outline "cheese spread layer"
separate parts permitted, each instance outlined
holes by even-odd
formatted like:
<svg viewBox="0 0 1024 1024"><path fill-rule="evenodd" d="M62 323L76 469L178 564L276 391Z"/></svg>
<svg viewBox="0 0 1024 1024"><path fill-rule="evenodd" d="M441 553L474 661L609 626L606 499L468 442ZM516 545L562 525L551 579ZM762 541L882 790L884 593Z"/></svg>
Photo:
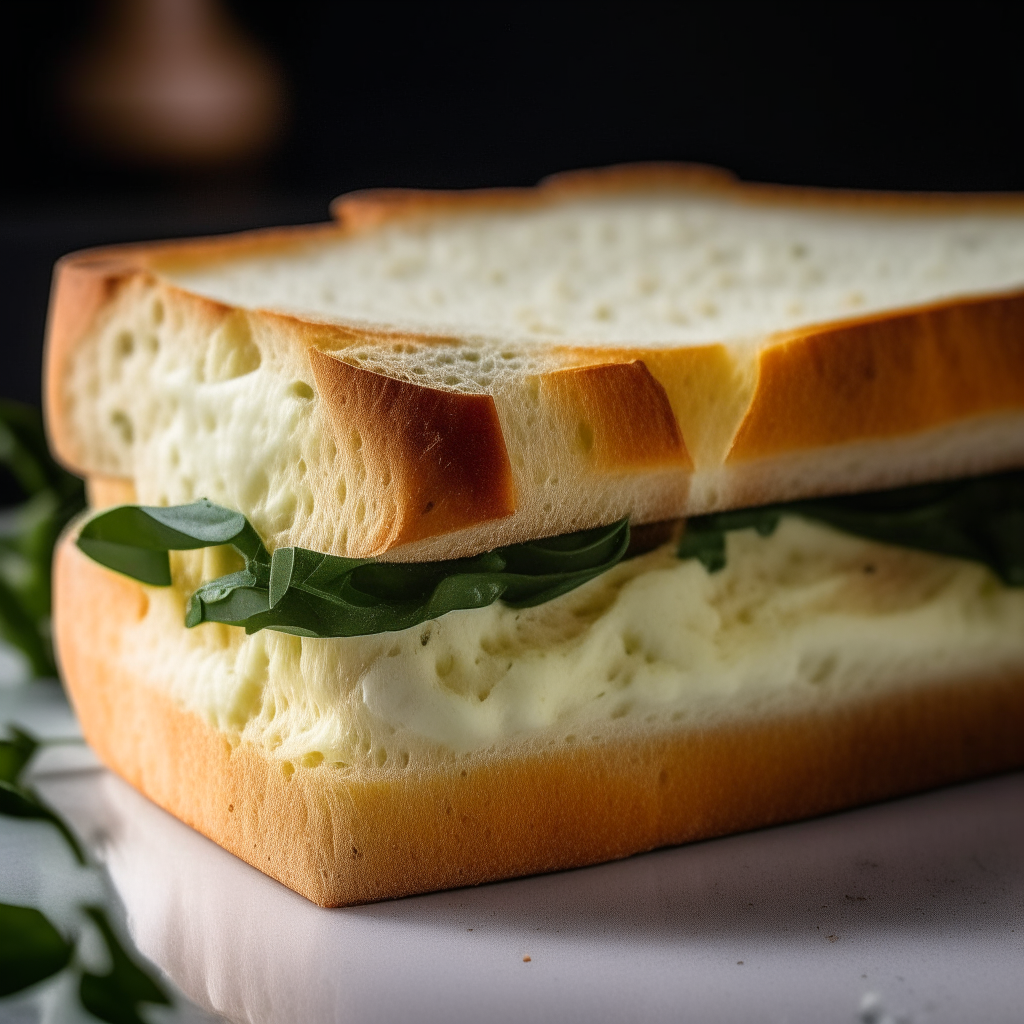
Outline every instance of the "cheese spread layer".
<svg viewBox="0 0 1024 1024"><path fill-rule="evenodd" d="M126 628L121 658L233 740L253 743L289 765L368 763L403 768L440 749L457 755L525 743L571 743L598 740L619 729L699 728L746 717L807 710L893 690L1024 671L1024 589L1007 588L981 565L862 540L791 516L767 539L747 530L728 535L726 569L710 575L697 560L679 561L671 545L631 560L570 593L536 608L515 611L499 603L484 609L455 612L406 631L358 638L307 639L265 630L247 637L240 628L208 623L188 631L182 624L185 599L198 583L227 570L220 548L173 555L174 587L147 589L149 607L138 622Z"/></svg>

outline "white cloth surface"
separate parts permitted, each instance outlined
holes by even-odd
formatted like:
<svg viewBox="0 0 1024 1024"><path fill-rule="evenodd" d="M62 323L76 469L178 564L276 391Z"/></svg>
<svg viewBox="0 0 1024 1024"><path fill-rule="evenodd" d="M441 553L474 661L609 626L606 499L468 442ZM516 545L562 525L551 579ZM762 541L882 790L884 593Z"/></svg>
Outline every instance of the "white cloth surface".
<svg viewBox="0 0 1024 1024"><path fill-rule="evenodd" d="M137 943L197 1004L241 1022L297 1022L581 1022L786 1022L796 1024L1016 1022L1024 1019L1024 772L804 822L645 855L604 866L354 908L324 911L251 868L154 806L113 775L82 762L63 764L54 750L36 772L36 785L104 858ZM46 729L66 734L70 720L49 706Z"/></svg>

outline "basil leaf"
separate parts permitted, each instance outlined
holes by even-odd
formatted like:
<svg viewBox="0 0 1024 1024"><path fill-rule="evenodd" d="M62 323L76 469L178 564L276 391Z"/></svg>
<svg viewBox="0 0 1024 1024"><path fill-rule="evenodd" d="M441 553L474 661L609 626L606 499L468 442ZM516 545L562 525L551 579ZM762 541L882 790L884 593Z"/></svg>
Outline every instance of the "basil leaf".
<svg viewBox="0 0 1024 1024"><path fill-rule="evenodd" d="M729 527L719 527L715 524L706 525L695 518L686 521L685 529L677 550L677 556L684 560L694 558L700 561L708 573L715 573L725 568L726 560L725 533Z"/></svg>
<svg viewBox="0 0 1024 1024"><path fill-rule="evenodd" d="M1007 586L1024 586L1024 470L973 478L862 494L791 502L689 518L677 551L680 558L698 558L711 573L725 566L725 533L752 527L764 535L772 533L783 515L795 515L825 523L844 532L893 545L979 562L989 567Z"/></svg>
<svg viewBox="0 0 1024 1024"><path fill-rule="evenodd" d="M269 610L269 590L264 586L259 586L257 574L249 570L243 570L214 580L204 585L191 596L186 616L186 625L192 627L204 621L214 621L236 625L246 625L248 620Z"/></svg>
<svg viewBox="0 0 1024 1024"><path fill-rule="evenodd" d="M298 548L283 548L269 556L252 526L239 514L204 501L171 508L124 506L98 515L83 526L77 545L98 562L149 584L164 585L171 583L167 551L231 543L246 559L246 569L208 582L190 596L185 622L189 628L207 620L241 626L249 633L266 628L308 637L342 637L402 630L457 609L481 608L499 599L516 608L538 605L569 591L613 567L625 554L629 544L628 521L567 535L504 547L472 558L423 563L389 563L333 556Z"/></svg>
<svg viewBox="0 0 1024 1024"><path fill-rule="evenodd" d="M168 551L196 549L225 544L232 544L246 560L260 559L269 563L269 557L255 531L243 515L203 499L192 504L172 507L121 506L102 513L89 520L81 530L77 542L79 548L99 563L151 585L164 586L171 584Z"/></svg>
<svg viewBox="0 0 1024 1024"><path fill-rule="evenodd" d="M108 948L112 964L110 971L102 976L84 971L79 988L80 1003L96 1017L111 1024L146 1024L138 1011L140 1003L171 1005L171 1000L159 984L127 954L117 937L103 909L98 906L82 907L100 931Z"/></svg>
<svg viewBox="0 0 1024 1024"><path fill-rule="evenodd" d="M70 963L74 948L39 910L29 907L0 903L0 997L16 993L58 973Z"/></svg>
<svg viewBox="0 0 1024 1024"><path fill-rule="evenodd" d="M77 542L78 547L96 561L107 567L131 576L139 581L156 586L169 586L171 582L169 559L166 551L162 552L153 551L138 547L80 536Z"/></svg>
<svg viewBox="0 0 1024 1024"><path fill-rule="evenodd" d="M628 523L624 520L610 526L554 539L554 543L536 542L506 547L472 558L426 563L388 563L326 555L299 548L278 549L273 555L268 582L247 583L240 574L207 584L197 593L202 603L202 621L217 621L244 626L249 633L268 628L303 636L330 637L365 635L406 629L454 610L482 608L500 599L514 608L538 605L569 591L609 569L623 557L629 542ZM209 588L222 588L231 580L232 590L214 602L206 597ZM189 624L196 617L191 606Z"/></svg>

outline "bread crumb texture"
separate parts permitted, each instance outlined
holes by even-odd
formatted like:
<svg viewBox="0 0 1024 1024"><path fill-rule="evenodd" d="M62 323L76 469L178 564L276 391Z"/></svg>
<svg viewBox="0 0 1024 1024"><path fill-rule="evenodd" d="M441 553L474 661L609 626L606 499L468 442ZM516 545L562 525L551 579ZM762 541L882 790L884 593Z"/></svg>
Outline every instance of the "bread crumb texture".
<svg viewBox="0 0 1024 1024"><path fill-rule="evenodd" d="M774 206L677 191L584 198L523 208L404 219L376 229L277 255L250 256L167 273L181 286L224 303L310 315L347 324L384 325L401 331L507 341L609 345L678 346L761 341L769 333L961 295L1010 289L1024 284L1024 214L1009 211L924 213ZM481 382L495 372L459 367L452 379Z"/></svg>
<svg viewBox="0 0 1024 1024"><path fill-rule="evenodd" d="M182 624L186 597L199 582L233 568L218 549L173 555L174 587L142 588L137 619L123 624L117 656L126 675L147 681L237 744L252 744L277 760L288 775L295 766L396 772L426 770L447 759L539 746L564 748L601 744L632 729L692 731L779 714L818 712L855 700L971 676L1020 676L1024 671L1024 591L1003 587L987 569L973 564L860 540L800 519L787 518L769 539L745 530L728 536L728 567L710 576L697 561L679 561L669 546L632 560L567 595L534 609L514 610L501 605L450 614L406 631L359 638L307 639L265 630L247 637L240 628L208 623L187 631Z"/></svg>
<svg viewBox="0 0 1024 1024"><path fill-rule="evenodd" d="M73 430L99 475L132 479L139 502L155 505L183 504L202 497L243 511L273 548L280 537L302 532L320 501L334 514L348 501L360 501L360 483L352 477L351 496L346 491L346 475L333 467L340 460L338 450L310 409L315 400L311 371L284 346L263 344L244 311L225 311L202 304L177 302L159 285L133 278L85 344L75 350L62 385ZM314 493L313 480L324 474L337 480L334 494ZM343 515L316 516L318 524L343 521ZM344 538L324 538L327 547L344 546ZM309 477L310 465L325 472Z"/></svg>

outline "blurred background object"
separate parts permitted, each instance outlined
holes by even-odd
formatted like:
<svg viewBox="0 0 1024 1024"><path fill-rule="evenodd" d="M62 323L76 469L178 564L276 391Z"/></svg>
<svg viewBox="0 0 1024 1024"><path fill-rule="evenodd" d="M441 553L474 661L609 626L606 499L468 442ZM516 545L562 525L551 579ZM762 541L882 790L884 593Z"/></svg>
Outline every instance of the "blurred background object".
<svg viewBox="0 0 1024 1024"><path fill-rule="evenodd" d="M80 55L72 60L61 92L70 133L88 147L127 161L181 167L239 162L262 155L279 135L284 112L283 82L274 62L239 31L214 0L110 0L104 6L97 30L87 41Z"/></svg>

